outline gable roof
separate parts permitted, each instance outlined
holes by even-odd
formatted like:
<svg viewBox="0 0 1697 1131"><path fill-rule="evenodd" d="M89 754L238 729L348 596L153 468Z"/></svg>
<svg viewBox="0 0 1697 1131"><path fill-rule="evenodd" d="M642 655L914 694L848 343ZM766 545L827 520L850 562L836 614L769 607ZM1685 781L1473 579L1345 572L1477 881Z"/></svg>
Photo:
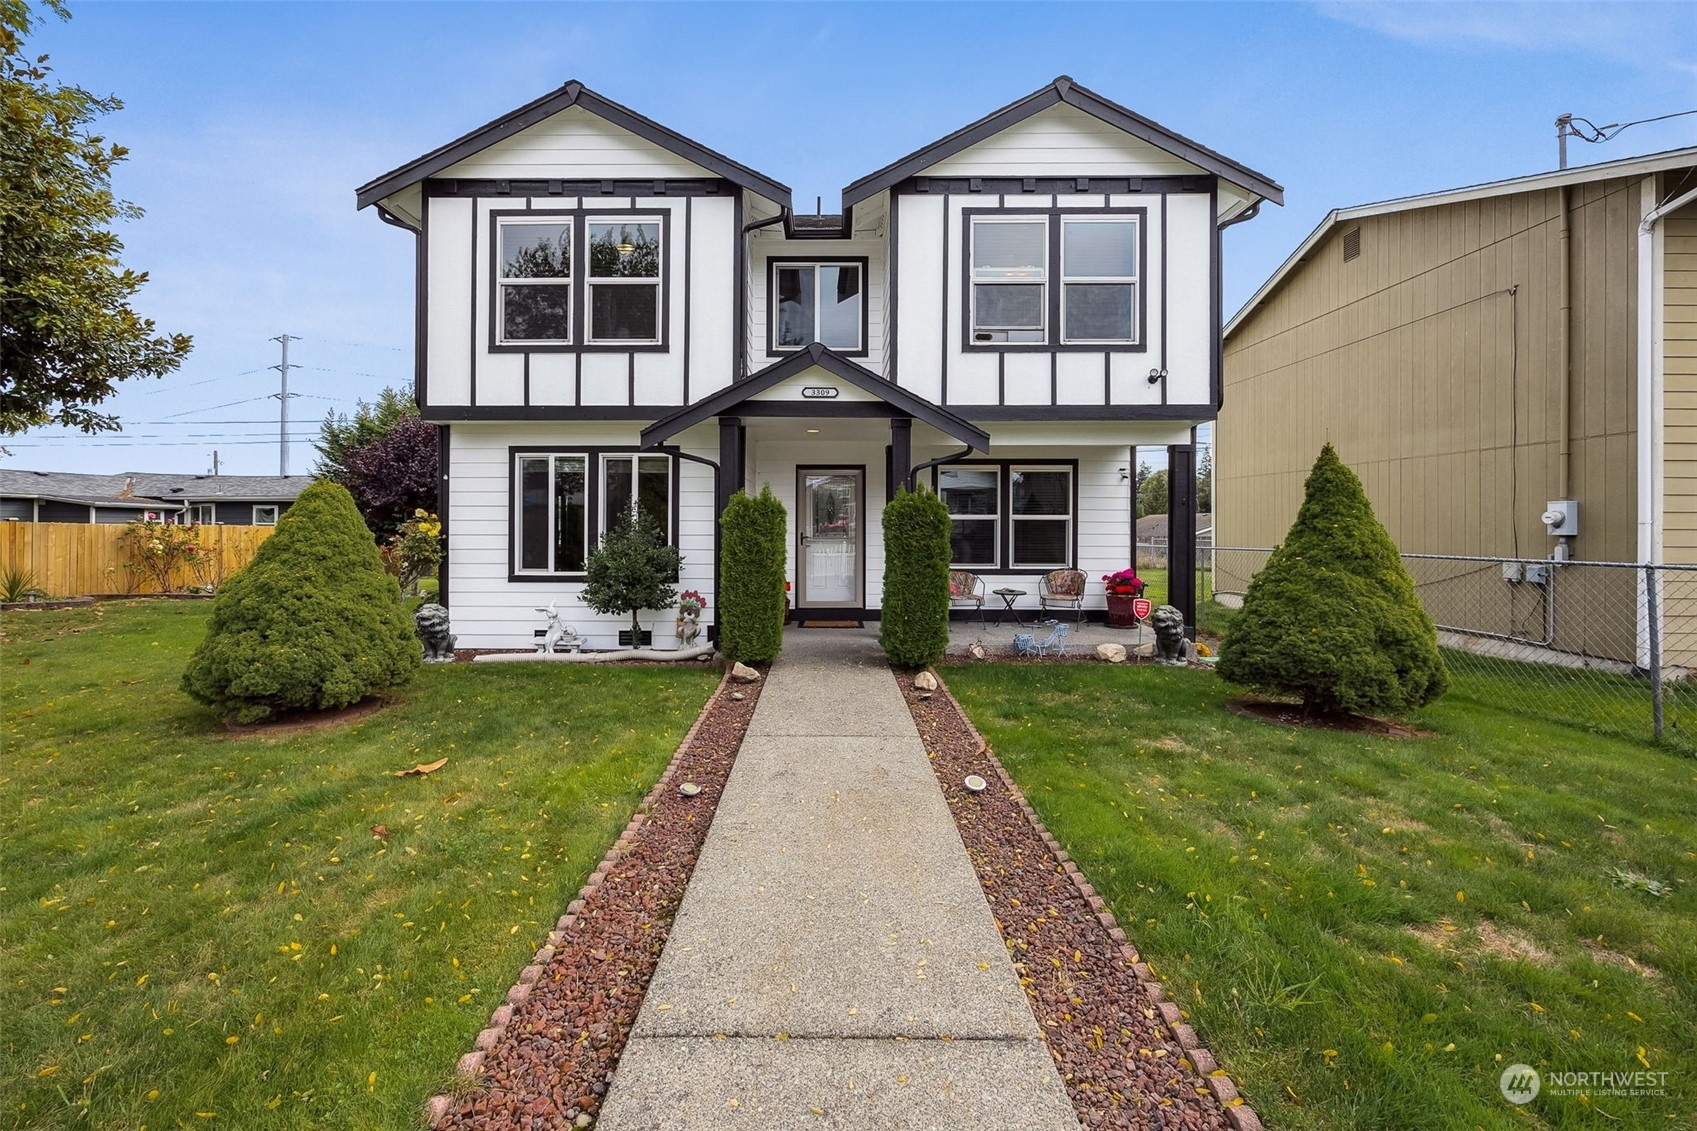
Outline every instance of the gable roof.
<svg viewBox="0 0 1697 1131"><path fill-rule="evenodd" d="M729 181L788 208L792 202L789 188L620 104L600 96L575 80L379 177L356 190L357 207L363 209L429 177L565 109L576 106L688 160Z"/></svg>
<svg viewBox="0 0 1697 1131"><path fill-rule="evenodd" d="M1283 205L1283 188L1269 178L1077 84L1069 76L1061 76L1035 92L850 184L843 192L842 203L845 213L855 204L1050 107L1064 103L1133 136L1157 146L1260 197Z"/></svg>
<svg viewBox="0 0 1697 1131"><path fill-rule="evenodd" d="M960 416L892 382L820 344L816 343L661 419L643 429L639 444L649 448L696 424L726 412L788 378L817 367L887 403L900 412L921 421L980 451L988 451L990 434Z"/></svg>
<svg viewBox="0 0 1697 1131"><path fill-rule="evenodd" d="M192 502L215 501L291 501L315 480L313 476L221 476L135 472L112 474L96 474L0 469L0 496L53 499L98 505L150 507L160 505L179 506Z"/></svg>
<svg viewBox="0 0 1697 1131"><path fill-rule="evenodd" d="M1260 303L1270 296L1336 225L1352 220L1611 179L1642 176L1666 170L1697 165L1697 147L1689 147L1575 168L1551 171L1453 189L1437 191L1344 208L1332 209L1224 326L1221 338L1229 337Z"/></svg>

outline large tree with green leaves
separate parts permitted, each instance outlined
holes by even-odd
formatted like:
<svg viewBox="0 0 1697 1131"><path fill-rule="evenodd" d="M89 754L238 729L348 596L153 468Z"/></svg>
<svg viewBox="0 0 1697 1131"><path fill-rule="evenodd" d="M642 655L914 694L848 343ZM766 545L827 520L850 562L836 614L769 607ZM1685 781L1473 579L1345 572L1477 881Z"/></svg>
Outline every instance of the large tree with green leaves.
<svg viewBox="0 0 1697 1131"><path fill-rule="evenodd" d="M434 511L438 508L438 450L436 426L422 420L411 395L386 387L373 402L359 401L352 416L331 412L321 424L316 473L348 488L372 532L386 539L419 510Z"/></svg>
<svg viewBox="0 0 1697 1131"><path fill-rule="evenodd" d="M114 221L140 218L141 208L113 196L111 171L128 151L90 130L96 119L121 107L119 100L50 81L46 56L27 56L24 43L36 20L27 0L0 0L0 436L52 423L92 432L117 430L117 418L98 409L122 380L162 376L176 369L192 347L188 335L156 333L153 321L138 316L129 303L148 275L125 268L120 259L122 244L111 228ZM69 17L61 0L46 0L46 8L61 19Z"/></svg>

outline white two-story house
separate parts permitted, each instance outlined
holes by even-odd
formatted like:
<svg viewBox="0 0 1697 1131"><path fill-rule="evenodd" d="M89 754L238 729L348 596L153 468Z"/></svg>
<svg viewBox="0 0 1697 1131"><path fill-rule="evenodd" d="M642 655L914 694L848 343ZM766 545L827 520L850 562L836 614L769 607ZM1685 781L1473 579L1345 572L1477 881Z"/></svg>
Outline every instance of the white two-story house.
<svg viewBox="0 0 1697 1131"><path fill-rule="evenodd" d="M441 425L441 507L449 544L442 588L463 647L527 645L541 607L555 601L593 645L614 645L620 618L598 618L579 602L585 558L613 517L627 510L657 519L685 558L679 586L702 591L715 613L717 515L734 491L770 484L790 513L788 573L803 618L876 618L882 591L881 507L903 481L935 489L952 512L955 565L1036 601L1040 576L1059 568L1085 571L1089 608L1105 607L1098 576L1133 563L1137 448L1164 447L1172 466L1172 600L1194 621L1195 591L1182 549L1194 545L1194 429L1221 408L1221 231L1283 195L1271 180L1063 78L847 186L839 215L796 215L788 187L573 82L361 187L356 199L416 238L416 396L424 417ZM669 646L672 617L655 614L654 646Z"/></svg>

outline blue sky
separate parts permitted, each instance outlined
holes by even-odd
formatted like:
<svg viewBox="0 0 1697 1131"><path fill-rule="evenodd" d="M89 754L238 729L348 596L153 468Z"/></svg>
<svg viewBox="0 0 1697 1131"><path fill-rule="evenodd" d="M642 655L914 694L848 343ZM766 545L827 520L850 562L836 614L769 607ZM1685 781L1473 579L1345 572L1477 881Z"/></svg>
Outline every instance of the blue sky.
<svg viewBox="0 0 1697 1131"><path fill-rule="evenodd" d="M1231 313L1331 208L1553 169L1556 114L1569 111L1602 124L1697 108L1697 5L1677 3L807 4L72 3L73 20L43 19L28 48L50 54L57 77L126 102L101 128L133 151L116 184L147 216L121 226L128 265L152 274L136 305L163 329L192 333L196 350L173 377L130 385L111 403L126 431L87 438L53 429L14 437L0 465L51 470L207 471L216 448L226 473L277 472L277 334L294 334L291 471L310 470L318 419L411 376L412 241L352 204L354 187L573 78L791 186L801 207L820 195L831 212L844 184L1064 74L1283 183L1288 204L1227 233L1225 307ZM1635 127L1602 146L1573 143L1574 165L1697 144L1697 116Z"/></svg>

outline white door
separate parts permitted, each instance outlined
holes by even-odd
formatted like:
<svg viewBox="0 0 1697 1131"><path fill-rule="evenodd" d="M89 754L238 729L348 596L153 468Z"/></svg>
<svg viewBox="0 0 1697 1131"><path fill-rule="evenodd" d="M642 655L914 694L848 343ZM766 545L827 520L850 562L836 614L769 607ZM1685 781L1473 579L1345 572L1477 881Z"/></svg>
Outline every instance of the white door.
<svg viewBox="0 0 1697 1131"><path fill-rule="evenodd" d="M863 545L864 473L863 469L798 469L798 608L864 608L862 573Z"/></svg>

